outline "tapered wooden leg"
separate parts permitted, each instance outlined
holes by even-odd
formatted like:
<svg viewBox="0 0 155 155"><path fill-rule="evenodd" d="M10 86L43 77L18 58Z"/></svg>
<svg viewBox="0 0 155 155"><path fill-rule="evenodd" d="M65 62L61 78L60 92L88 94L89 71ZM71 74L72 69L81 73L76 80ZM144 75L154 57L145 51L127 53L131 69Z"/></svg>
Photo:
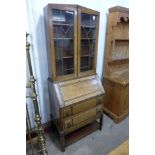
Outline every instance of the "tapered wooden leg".
<svg viewBox="0 0 155 155"><path fill-rule="evenodd" d="M99 130L101 131L102 130L103 122L103 114L102 112L100 119L100 125Z"/></svg>
<svg viewBox="0 0 155 155"><path fill-rule="evenodd" d="M63 131L61 131L60 134L60 147L62 152L65 152L65 135Z"/></svg>

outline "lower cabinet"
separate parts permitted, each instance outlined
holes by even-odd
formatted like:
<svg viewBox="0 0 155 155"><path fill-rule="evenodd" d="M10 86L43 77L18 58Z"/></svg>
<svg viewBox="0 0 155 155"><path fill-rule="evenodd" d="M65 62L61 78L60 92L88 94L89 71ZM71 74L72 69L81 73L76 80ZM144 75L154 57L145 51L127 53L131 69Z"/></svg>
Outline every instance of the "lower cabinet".
<svg viewBox="0 0 155 155"><path fill-rule="evenodd" d="M53 83L53 82L49 80L49 88L51 103L51 111L52 121L55 127L56 127L59 134L60 142L60 146L62 151L65 151L65 147L74 142L80 139L97 130L97 129L101 130L102 128L103 116L103 99L104 93L105 93L101 83L97 75L96 75L91 76L62 82Z"/></svg>
<svg viewBox="0 0 155 155"><path fill-rule="evenodd" d="M114 121L118 123L119 122L125 118L129 113L129 84L128 82L124 83L120 83L116 81L114 81L108 78L104 78L104 84L105 92L106 92L103 100L104 104L104 109L103 107L104 112L108 114Z"/></svg>

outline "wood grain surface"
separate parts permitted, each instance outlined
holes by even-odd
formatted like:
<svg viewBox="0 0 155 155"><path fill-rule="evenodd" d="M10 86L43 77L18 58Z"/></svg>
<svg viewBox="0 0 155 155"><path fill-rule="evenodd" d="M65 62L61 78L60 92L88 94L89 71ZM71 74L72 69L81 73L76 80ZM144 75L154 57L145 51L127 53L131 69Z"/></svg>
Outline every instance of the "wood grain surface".
<svg viewBox="0 0 155 155"><path fill-rule="evenodd" d="M129 155L129 140L128 140L124 142L116 148L110 153L107 155Z"/></svg>

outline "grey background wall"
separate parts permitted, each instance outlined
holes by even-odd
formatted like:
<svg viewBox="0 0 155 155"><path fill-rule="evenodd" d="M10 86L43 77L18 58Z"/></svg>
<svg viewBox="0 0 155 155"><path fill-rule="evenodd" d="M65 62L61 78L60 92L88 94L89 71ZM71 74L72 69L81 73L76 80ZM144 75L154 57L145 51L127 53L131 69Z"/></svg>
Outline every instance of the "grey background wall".
<svg viewBox="0 0 155 155"><path fill-rule="evenodd" d="M107 20L108 8L114 6L118 5L126 7L129 7L129 1L127 0L28 0L26 1L27 11L27 27L26 31L30 33L29 41L31 44L31 48L30 52L32 60L32 63L34 74L37 80L36 89L37 87L38 101L43 123L50 121L50 115L49 100L47 84L48 72L47 64L46 45L45 40L44 21L43 8L49 3L71 4L77 4L100 12L99 38L98 47L97 68L97 73L101 80L103 68L103 63L104 53L106 34L106 28ZM33 107L31 101L32 100L27 100L29 111L30 109L31 113L32 119L33 117ZM29 79L28 68L27 70L27 80ZM27 93L31 93L28 90Z"/></svg>

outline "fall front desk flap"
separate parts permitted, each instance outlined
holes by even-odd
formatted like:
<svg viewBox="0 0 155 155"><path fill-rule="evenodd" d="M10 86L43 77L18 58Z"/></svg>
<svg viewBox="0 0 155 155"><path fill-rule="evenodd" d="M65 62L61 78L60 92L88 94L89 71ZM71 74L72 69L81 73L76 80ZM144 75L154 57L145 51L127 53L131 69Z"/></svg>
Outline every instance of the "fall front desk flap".
<svg viewBox="0 0 155 155"><path fill-rule="evenodd" d="M94 76L83 77L85 78L80 78L63 82L60 82L54 83L54 87L57 95L57 97L59 101L60 107L64 107L80 101L93 97L104 94L105 92L99 79L97 75L92 75Z"/></svg>

